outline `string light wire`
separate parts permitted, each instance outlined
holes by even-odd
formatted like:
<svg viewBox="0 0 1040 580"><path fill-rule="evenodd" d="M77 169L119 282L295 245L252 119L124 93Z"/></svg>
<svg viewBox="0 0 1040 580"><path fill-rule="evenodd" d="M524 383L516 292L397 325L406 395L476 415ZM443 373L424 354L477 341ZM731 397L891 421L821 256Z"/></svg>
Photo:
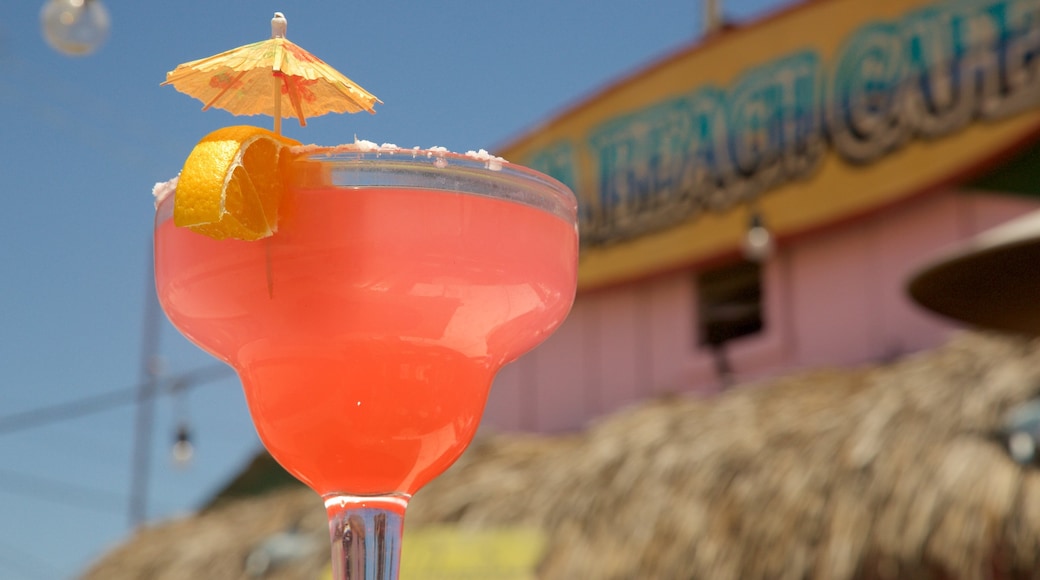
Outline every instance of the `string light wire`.
<svg viewBox="0 0 1040 580"><path fill-rule="evenodd" d="M0 417L0 435L4 435L79 418L135 403L143 386L133 386L14 413ZM148 397L171 394L172 383L181 382L180 388L189 388L230 377L233 373L230 368L222 364L212 364L180 374L174 379L159 384L149 392Z"/></svg>

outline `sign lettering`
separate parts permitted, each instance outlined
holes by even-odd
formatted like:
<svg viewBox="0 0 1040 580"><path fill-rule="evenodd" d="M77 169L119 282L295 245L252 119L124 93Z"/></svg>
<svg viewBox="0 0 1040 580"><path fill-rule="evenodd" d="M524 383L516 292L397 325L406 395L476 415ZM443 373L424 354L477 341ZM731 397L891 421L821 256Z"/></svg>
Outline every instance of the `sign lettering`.
<svg viewBox="0 0 1040 580"><path fill-rule="evenodd" d="M788 184L811 181L828 155L851 167L869 167L915 143L944 139L976 123L996 122L1040 106L1040 0L948 0L921 7L896 18L867 21L852 30L829 56L810 46L750 68L725 87L706 82L689 92L600 122L580 136L570 136L527 155L522 161L561 180L579 194L583 245L604 246L668 228L707 212L720 213L742 204L755 203L760 197ZM584 152L592 171L579 172L579 155Z"/></svg>

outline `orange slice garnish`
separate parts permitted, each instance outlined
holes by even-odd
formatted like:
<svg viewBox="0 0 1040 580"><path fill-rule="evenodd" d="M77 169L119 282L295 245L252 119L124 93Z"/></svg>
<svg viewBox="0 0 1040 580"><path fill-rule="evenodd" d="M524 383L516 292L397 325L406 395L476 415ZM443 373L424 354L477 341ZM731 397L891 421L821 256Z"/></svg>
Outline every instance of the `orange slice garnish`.
<svg viewBox="0 0 1040 580"><path fill-rule="evenodd" d="M285 188L284 167L287 147L300 143L262 128L250 126L231 126L214 131L202 139L189 154L178 179L174 203L174 224L217 239L257 240L271 235L277 230L278 210Z"/></svg>

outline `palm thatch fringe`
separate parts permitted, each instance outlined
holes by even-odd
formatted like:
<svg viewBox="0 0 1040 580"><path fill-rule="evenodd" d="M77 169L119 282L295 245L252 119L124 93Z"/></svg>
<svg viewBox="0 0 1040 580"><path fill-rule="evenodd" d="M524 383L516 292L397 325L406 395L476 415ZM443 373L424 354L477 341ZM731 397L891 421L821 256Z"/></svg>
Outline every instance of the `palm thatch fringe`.
<svg viewBox="0 0 1040 580"><path fill-rule="evenodd" d="M581 434L566 436L485 435L453 467L414 498L407 517L408 529L446 522L467 530L528 524L543 529L550 543L538 570L540 578L649 579L974 579L1040 577L1040 471L1012 460L998 434L1008 411L1040 394L1040 342L966 333L939 349L876 368L811 372L736 389L708 401L674 397L653 401L601 421ZM197 516L144 529L95 564L86 579L251 578L243 569L251 551L276 532L296 527L322 548L264 574L268 579L317 578L327 561L325 513L309 490L289 490L217 507Z"/></svg>

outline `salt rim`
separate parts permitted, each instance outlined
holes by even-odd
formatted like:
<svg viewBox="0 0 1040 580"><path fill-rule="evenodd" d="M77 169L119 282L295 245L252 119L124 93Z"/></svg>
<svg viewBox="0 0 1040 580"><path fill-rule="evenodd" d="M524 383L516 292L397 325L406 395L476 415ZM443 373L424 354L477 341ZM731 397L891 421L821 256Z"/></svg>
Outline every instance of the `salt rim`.
<svg viewBox="0 0 1040 580"><path fill-rule="evenodd" d="M428 158L435 157L434 165L439 168L447 167L445 156L464 156L484 163L485 167L492 171L499 171L508 161L501 157L495 156L484 149L476 151L470 150L463 154L454 153L441 146L435 146L426 148L414 147L406 149L390 143L377 144L371 141L361 140L355 137L354 143L334 146L322 146L314 144L292 146L288 148L293 155L303 155L320 153L333 154L341 152L386 153L393 153L405 151L412 151L414 155L423 154ZM152 191L156 207L175 192L179 175L165 182L160 182L155 184Z"/></svg>
<svg viewBox="0 0 1040 580"><path fill-rule="evenodd" d="M179 174L166 182L160 182L155 184L152 191L156 208L168 197L174 193L179 179Z"/></svg>
<svg viewBox="0 0 1040 580"><path fill-rule="evenodd" d="M317 154L322 153L330 155L343 152L382 153L394 153L411 151L414 155L423 154L427 157L437 157L434 162L435 166L442 168L448 164L444 156L463 156L478 161L483 162L486 168L492 171L500 171L505 163L509 163L506 159L493 155L483 148L476 151L470 150L463 154L455 153L442 146L435 146L424 148L417 146L407 149L391 143L384 143L378 145L374 142L356 138L353 143L333 146L324 146L313 144L292 146L288 148L291 154L298 155Z"/></svg>

